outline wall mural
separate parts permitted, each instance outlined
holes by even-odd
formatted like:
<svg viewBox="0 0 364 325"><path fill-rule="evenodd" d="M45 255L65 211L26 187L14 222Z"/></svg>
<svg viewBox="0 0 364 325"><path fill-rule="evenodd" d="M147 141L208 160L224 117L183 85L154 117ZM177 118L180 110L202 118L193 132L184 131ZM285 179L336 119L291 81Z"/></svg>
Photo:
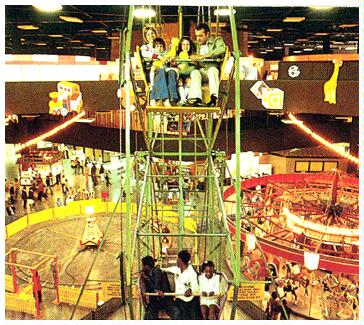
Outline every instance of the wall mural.
<svg viewBox="0 0 364 325"><path fill-rule="evenodd" d="M54 115L59 115L66 116L69 112L73 111L79 113L83 105L82 97L82 93L80 92L80 88L79 84L65 81L57 82L57 92L52 92L48 94L51 99L49 102L49 114Z"/></svg>

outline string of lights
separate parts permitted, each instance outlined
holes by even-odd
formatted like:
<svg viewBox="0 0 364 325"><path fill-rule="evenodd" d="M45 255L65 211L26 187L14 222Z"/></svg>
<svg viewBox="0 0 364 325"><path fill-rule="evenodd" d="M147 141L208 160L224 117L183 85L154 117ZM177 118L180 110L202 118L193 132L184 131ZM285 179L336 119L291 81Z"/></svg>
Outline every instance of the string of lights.
<svg viewBox="0 0 364 325"><path fill-rule="evenodd" d="M292 122L307 134L314 138L317 141L336 153L349 160L357 165L359 165L359 159L356 157L344 151L334 144L325 139L321 136L313 131L311 129L304 125L303 121L299 120L291 113L289 113L288 117Z"/></svg>
<svg viewBox="0 0 364 325"><path fill-rule="evenodd" d="M35 145L41 141L54 135L69 126L74 123L80 119L85 115L85 111L83 111L78 114L69 120L58 126L49 131L42 134L24 143L20 143L15 145L15 151L17 152L28 147Z"/></svg>

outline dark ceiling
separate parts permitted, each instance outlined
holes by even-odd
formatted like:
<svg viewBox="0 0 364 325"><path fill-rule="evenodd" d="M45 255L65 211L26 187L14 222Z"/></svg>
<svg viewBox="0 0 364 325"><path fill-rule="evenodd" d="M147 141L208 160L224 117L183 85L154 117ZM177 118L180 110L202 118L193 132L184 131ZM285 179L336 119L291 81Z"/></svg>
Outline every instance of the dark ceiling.
<svg viewBox="0 0 364 325"><path fill-rule="evenodd" d="M93 56L99 59L109 59L110 55L111 39L118 30L126 26L128 14L128 6L107 5L103 6L65 5L61 11L50 13L41 12L29 5L6 5L5 10L5 54L57 54L86 55ZM286 54L341 53L357 53L359 30L359 7L335 7L325 10L319 10L308 7L236 7L236 21L238 30L245 30L249 32L249 54L267 59L281 59L287 47ZM217 7L190 7L183 7L184 18L184 28L186 32L191 21L196 21L198 13L204 13L206 23L210 12L211 22L217 21L212 11ZM157 8L152 8L160 9L162 22L177 22L178 6L162 6ZM305 17L305 21L294 23L286 23L282 21L286 16ZM76 23L66 22L60 19L60 15L76 17L82 19L84 23ZM23 30L16 27L27 24L38 26L39 30ZM133 28L140 29L141 21L135 18ZM95 34L92 30L106 30L104 34ZM219 22L228 22L227 17L220 17ZM267 29L283 29L280 31L267 31ZM229 23L224 29L229 31ZM55 38L48 35L60 35Z"/></svg>

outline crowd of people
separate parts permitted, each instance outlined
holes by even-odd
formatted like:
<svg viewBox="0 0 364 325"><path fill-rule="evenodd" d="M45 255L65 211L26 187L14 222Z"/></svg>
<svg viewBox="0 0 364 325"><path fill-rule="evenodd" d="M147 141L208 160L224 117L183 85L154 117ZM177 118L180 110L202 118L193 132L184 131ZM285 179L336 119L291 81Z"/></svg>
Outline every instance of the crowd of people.
<svg viewBox="0 0 364 325"><path fill-rule="evenodd" d="M51 172L44 177L35 169L29 185L21 185L20 181L17 177L12 181L5 179L5 205L8 216L14 218L16 215L16 210L22 207L24 211L19 210L20 214L27 214L32 211L37 210L36 206L42 202L55 200L55 206L64 206L73 201L80 200L94 199L96 195L96 187L102 183L105 185L105 191L109 188L111 184L110 180L111 176L110 172L104 168L103 161L96 161L88 157L83 163L77 158L71 159L71 166L74 171L74 175L83 175L85 179L74 178L71 185L63 170L55 176ZM69 177L73 177L71 174Z"/></svg>
<svg viewBox="0 0 364 325"><path fill-rule="evenodd" d="M146 256L142 258L142 269L140 277L143 283L143 289L142 298L145 309L144 319L149 320L158 319L158 315L159 311L164 310L172 320L199 320L203 319L216 320L219 316L220 307L219 303L220 287L220 274L216 273L214 263L211 261L204 262L201 267L201 273L199 276L191 263L191 255L187 250L183 250L178 253L176 266L164 268L156 267L154 258L151 256ZM174 273L175 291L173 297L164 293L170 293L172 290L165 272ZM144 295L144 293L153 293L157 295L152 296Z"/></svg>
<svg viewBox="0 0 364 325"><path fill-rule="evenodd" d="M183 36L180 40L172 39L170 48L166 51L166 42L160 37L158 37L156 29L151 26L147 26L144 30L143 34L145 43L140 47L140 51L147 77L150 84L150 106L162 105L167 106L207 106L212 107L216 106L218 102L219 84L219 60L224 56L226 49L226 45L221 37L213 38L210 34L210 29L207 24L202 23L196 26L195 37L197 42L193 42L189 36ZM202 81L208 81L209 85L210 99L209 103L204 103L202 99Z"/></svg>

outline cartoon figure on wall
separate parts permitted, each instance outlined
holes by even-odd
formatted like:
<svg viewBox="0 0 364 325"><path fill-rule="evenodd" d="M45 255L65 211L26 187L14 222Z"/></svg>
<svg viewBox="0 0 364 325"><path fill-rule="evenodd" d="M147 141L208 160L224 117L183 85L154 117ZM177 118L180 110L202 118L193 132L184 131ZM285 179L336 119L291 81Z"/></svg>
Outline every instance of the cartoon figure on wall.
<svg viewBox="0 0 364 325"><path fill-rule="evenodd" d="M337 83L339 72L339 70L343 63L342 61L333 60L334 68L333 74L329 80L325 82L324 87L324 101L329 103L330 104L336 104L336 97Z"/></svg>
<svg viewBox="0 0 364 325"><path fill-rule="evenodd" d="M49 114L66 116L69 112L73 111L79 113L83 105L82 97L82 93L80 91L80 86L76 83L69 82L65 81L62 81L57 83L57 92L51 92L49 95L51 99L49 102Z"/></svg>

